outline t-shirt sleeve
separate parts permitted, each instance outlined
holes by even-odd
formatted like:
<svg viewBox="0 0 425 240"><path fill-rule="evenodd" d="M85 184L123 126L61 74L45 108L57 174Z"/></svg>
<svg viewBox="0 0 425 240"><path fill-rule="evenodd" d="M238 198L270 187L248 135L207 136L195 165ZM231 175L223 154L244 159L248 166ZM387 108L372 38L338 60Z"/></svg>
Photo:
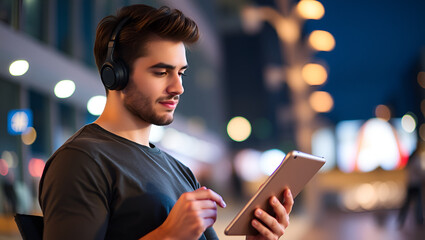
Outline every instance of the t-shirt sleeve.
<svg viewBox="0 0 425 240"><path fill-rule="evenodd" d="M44 234L43 239L104 239L107 229L109 215L108 214L108 198L109 192L107 180L98 164L86 154L80 151L71 149L63 149L53 157L55 158L49 160L40 184L40 204L43 211L44 219Z"/></svg>
<svg viewBox="0 0 425 240"><path fill-rule="evenodd" d="M213 227L210 227L209 229L208 227L204 233L204 237L205 236L207 240L219 240L218 236L216 234L215 229L214 231Z"/></svg>

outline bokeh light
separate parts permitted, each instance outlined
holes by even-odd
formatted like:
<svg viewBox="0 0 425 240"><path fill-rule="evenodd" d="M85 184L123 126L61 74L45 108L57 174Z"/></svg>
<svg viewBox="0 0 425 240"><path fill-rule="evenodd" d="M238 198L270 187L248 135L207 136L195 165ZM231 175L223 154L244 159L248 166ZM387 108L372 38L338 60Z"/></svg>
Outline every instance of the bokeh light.
<svg viewBox="0 0 425 240"><path fill-rule="evenodd" d="M354 211L360 211L378 209L389 209L398 208L402 202L405 195L403 191L403 187L398 183L394 181L376 181L374 182L357 184L353 186L346 189L342 194L342 201L343 205L347 210Z"/></svg>
<svg viewBox="0 0 425 240"><path fill-rule="evenodd" d="M89 100L87 104L87 109L90 114L97 116L101 115L101 114L103 111L106 104L106 97L104 96L99 95L91 98Z"/></svg>
<svg viewBox="0 0 425 240"><path fill-rule="evenodd" d="M410 114L406 114L401 118L402 127L406 132L411 133L416 129L416 122L415 118L411 115Z"/></svg>
<svg viewBox="0 0 425 240"><path fill-rule="evenodd" d="M45 162L41 159L36 158L32 158L29 162L28 169L31 176L36 177L41 177L45 166Z"/></svg>
<svg viewBox="0 0 425 240"><path fill-rule="evenodd" d="M31 115L24 111L17 111L13 113L13 116L9 111L9 114L11 114L10 128L15 132L17 133L21 133L27 131L28 128L31 123Z"/></svg>
<svg viewBox="0 0 425 240"><path fill-rule="evenodd" d="M302 69L302 76L305 81L310 85L320 85L326 82L328 75L326 70L322 65L315 63L307 63Z"/></svg>
<svg viewBox="0 0 425 240"><path fill-rule="evenodd" d="M320 2L313 0L302 0L298 3L297 7L297 11L300 16L306 19L312 19L316 20L320 19L324 16L325 12L325 10L323 6Z"/></svg>
<svg viewBox="0 0 425 240"><path fill-rule="evenodd" d="M371 183L364 183L359 186L356 191L355 198L356 200L362 208L368 210L373 208L377 202L377 198L376 193Z"/></svg>
<svg viewBox="0 0 425 240"><path fill-rule="evenodd" d="M18 161L18 157L16 153L12 151L3 151L1 157L1 159L4 159L7 163L9 167L9 168L13 168L17 167Z"/></svg>
<svg viewBox="0 0 425 240"><path fill-rule="evenodd" d="M310 34L309 39L309 43L313 49L317 50L318 51L330 51L334 49L335 45L335 40L333 36L329 32L321 30L315 30Z"/></svg>
<svg viewBox="0 0 425 240"><path fill-rule="evenodd" d="M161 144L164 148L173 153L178 154L182 157L188 158L199 161L203 162L212 163L218 160L218 156L221 154L221 149L216 145L194 136L170 127L166 127L164 130L163 136L161 140Z"/></svg>
<svg viewBox="0 0 425 240"><path fill-rule="evenodd" d="M425 72L422 72L422 71L418 73L417 77L417 81L419 85L423 88L425 88Z"/></svg>
<svg viewBox="0 0 425 240"><path fill-rule="evenodd" d="M293 43L297 42L300 36L300 29L296 21L289 19L281 18L277 23L276 30L279 37L282 41L289 43Z"/></svg>
<svg viewBox="0 0 425 240"><path fill-rule="evenodd" d="M352 190L352 189L348 189L344 191L342 195L342 201L343 205L347 210L351 211L355 211L358 209L359 205L356 201L355 195L355 191Z"/></svg>
<svg viewBox="0 0 425 240"><path fill-rule="evenodd" d="M312 154L317 156L321 156L325 157L326 161L324 165L320 170L322 172L327 171L335 167L336 163L336 155L335 157L336 150L335 148L336 144L335 133L331 127L325 127L316 130L313 134L311 138L312 146Z"/></svg>
<svg viewBox="0 0 425 240"><path fill-rule="evenodd" d="M237 153L234 158L235 170L238 175L242 180L250 182L254 182L258 180L264 176L265 175L261 172L260 163L260 159L261 153L258 151L251 149L244 149Z"/></svg>
<svg viewBox="0 0 425 240"><path fill-rule="evenodd" d="M309 99L310 104L314 111L315 110L317 112L328 112L333 108L333 104L334 104L332 96L328 93L323 91L316 91L312 93Z"/></svg>
<svg viewBox="0 0 425 240"><path fill-rule="evenodd" d="M391 118L391 111L388 106L384 105L380 104L382 105L378 105L375 109L375 113L376 117L382 119L386 121L389 121Z"/></svg>
<svg viewBox="0 0 425 240"><path fill-rule="evenodd" d="M257 10L256 7L248 6L246 6L242 8L241 12L242 22L242 26L245 32L253 34L253 33L257 33L261 28L263 20L260 11Z"/></svg>
<svg viewBox="0 0 425 240"><path fill-rule="evenodd" d="M159 142L161 141L164 135L165 131L163 126L152 125L151 128L150 132L149 141L154 143Z"/></svg>
<svg viewBox="0 0 425 240"><path fill-rule="evenodd" d="M21 76L25 74L28 71L29 67L29 63L25 60L17 60L10 64L9 69L9 73L13 76Z"/></svg>
<svg viewBox="0 0 425 240"><path fill-rule="evenodd" d="M6 176L7 175L9 170L9 166L7 162L5 161L7 160L1 159L0 160L0 175Z"/></svg>
<svg viewBox="0 0 425 240"><path fill-rule="evenodd" d="M24 144L26 145L30 145L34 143L37 137L37 133L35 129L32 127L31 127L27 129L26 132L21 135L21 139Z"/></svg>
<svg viewBox="0 0 425 240"><path fill-rule="evenodd" d="M373 118L366 121L360 120L341 121L336 127L336 133L338 145L337 153L338 155L337 160L339 169L345 172L351 172L355 171L366 172L372 171L380 167L384 170L389 171L403 168L407 162L408 156L412 153L416 146L417 142L417 137L415 133L408 133L402 129L401 123L401 119L393 119L389 122L379 118Z"/></svg>
<svg viewBox="0 0 425 240"><path fill-rule="evenodd" d="M385 201L390 198L391 192L391 188L390 190L389 184L387 184L383 182L376 182L371 185L376 189L376 191L379 204L380 203L385 204Z"/></svg>
<svg viewBox="0 0 425 240"><path fill-rule="evenodd" d="M61 80L55 85L54 90L55 96L59 98L67 98L71 96L75 91L75 83L71 80Z"/></svg>
<svg viewBox="0 0 425 240"><path fill-rule="evenodd" d="M397 139L394 133L393 127L387 122L381 119L374 118L365 122L361 129L362 132L359 134L358 145L357 160L356 164L358 169L363 172L369 172L374 170L380 166L385 170L394 170L402 161L401 157L402 153L399 152L398 143Z"/></svg>
<svg viewBox="0 0 425 240"><path fill-rule="evenodd" d="M277 168L280 165L286 154L282 151L278 149L271 149L262 153L260 157L260 165L262 172L266 175L270 176Z"/></svg>
<svg viewBox="0 0 425 240"><path fill-rule="evenodd" d="M229 122L227 126L227 132L229 137L233 140L237 142L241 142L246 140L251 134L251 124L246 118L239 116L236 117L232 118Z"/></svg>

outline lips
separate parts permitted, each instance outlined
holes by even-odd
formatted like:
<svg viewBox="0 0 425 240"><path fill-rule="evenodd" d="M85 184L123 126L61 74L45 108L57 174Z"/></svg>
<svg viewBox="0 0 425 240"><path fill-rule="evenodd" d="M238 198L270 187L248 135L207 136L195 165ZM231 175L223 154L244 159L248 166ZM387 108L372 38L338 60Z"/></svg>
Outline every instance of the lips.
<svg viewBox="0 0 425 240"><path fill-rule="evenodd" d="M178 101L174 101L171 100L167 101L160 101L159 103L169 109L175 109L178 103Z"/></svg>

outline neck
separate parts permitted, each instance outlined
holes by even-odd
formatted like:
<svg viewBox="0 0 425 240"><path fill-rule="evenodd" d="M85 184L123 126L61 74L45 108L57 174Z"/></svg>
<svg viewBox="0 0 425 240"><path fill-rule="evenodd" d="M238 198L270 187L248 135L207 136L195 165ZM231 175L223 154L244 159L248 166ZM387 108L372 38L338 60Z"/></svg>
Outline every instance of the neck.
<svg viewBox="0 0 425 240"><path fill-rule="evenodd" d="M130 113L123 105L111 100L110 96L109 96L103 112L95 122L93 122L97 124L103 128L117 135L142 145L149 146L149 136L150 132L151 124L141 120L137 117Z"/></svg>

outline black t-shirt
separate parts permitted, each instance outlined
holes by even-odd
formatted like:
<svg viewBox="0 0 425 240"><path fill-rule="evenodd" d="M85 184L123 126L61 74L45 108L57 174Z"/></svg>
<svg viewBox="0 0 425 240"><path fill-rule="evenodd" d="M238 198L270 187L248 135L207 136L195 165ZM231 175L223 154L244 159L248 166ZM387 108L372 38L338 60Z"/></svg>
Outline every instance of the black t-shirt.
<svg viewBox="0 0 425 240"><path fill-rule="evenodd" d="M138 239L160 226L165 220L175 203L182 193L195 190L200 187L192 172L180 162L153 145L149 148L126 139L109 132L95 124L89 124L78 131L62 146L55 152L47 162L39 187L39 199L45 222L44 233L44 239ZM218 239L213 229L209 227L199 239Z"/></svg>

